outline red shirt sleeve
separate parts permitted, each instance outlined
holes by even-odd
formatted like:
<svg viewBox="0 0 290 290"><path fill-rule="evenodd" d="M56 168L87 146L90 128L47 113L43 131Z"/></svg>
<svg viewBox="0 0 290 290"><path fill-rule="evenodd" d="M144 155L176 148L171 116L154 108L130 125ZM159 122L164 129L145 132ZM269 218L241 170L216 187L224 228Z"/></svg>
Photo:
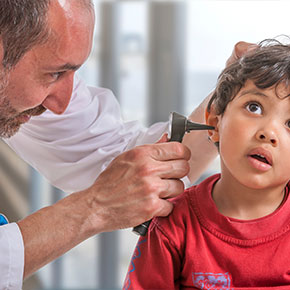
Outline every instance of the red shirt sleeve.
<svg viewBox="0 0 290 290"><path fill-rule="evenodd" d="M137 290L138 289L179 289L180 281L180 273L182 269L183 259L182 254L184 246L184 232L185 234L183 214L186 202L184 199L176 198L173 202L175 206L172 214L165 218L155 218L151 223L147 235L140 238L136 246L128 271L124 284L123 289Z"/></svg>
<svg viewBox="0 0 290 290"><path fill-rule="evenodd" d="M156 224L152 224L150 230L146 236L140 238L136 246L128 271L123 288L124 289L179 289L178 274L181 267L181 260L177 250L165 234L163 234Z"/></svg>

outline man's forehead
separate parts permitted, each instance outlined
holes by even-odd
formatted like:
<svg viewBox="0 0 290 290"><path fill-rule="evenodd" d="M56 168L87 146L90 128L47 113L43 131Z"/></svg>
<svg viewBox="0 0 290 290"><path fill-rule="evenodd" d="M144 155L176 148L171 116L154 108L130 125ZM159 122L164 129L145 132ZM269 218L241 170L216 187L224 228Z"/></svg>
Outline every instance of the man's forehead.
<svg viewBox="0 0 290 290"><path fill-rule="evenodd" d="M93 8L93 4L92 0L55 0L50 3L58 6L65 11L69 11L69 8L70 10L72 6L75 6L79 8L84 8L89 9L89 10Z"/></svg>
<svg viewBox="0 0 290 290"><path fill-rule="evenodd" d="M60 8L67 12L70 10L73 3L74 2L76 1L74 0L56 0L54 4L56 4ZM82 0L79 2L84 1Z"/></svg>
<svg viewBox="0 0 290 290"><path fill-rule="evenodd" d="M61 6L63 7L68 4L66 3L69 1L65 0L58 0L58 1L60 5Z"/></svg>
<svg viewBox="0 0 290 290"><path fill-rule="evenodd" d="M90 53L94 26L94 14L90 12L79 4L82 0L58 0L54 1L51 1L48 17L49 35L47 43L42 48L49 50L49 53L54 55L52 57L55 62L54 66L70 66L68 67L58 68L63 69L76 70L85 60Z"/></svg>
<svg viewBox="0 0 290 290"><path fill-rule="evenodd" d="M48 24L51 36L56 35L62 34L66 32L71 26L77 27L81 26L85 24L94 27L95 17L94 13L94 9L87 9L94 6L88 5L92 2L89 0L57 0L55 1L51 1L48 13Z"/></svg>

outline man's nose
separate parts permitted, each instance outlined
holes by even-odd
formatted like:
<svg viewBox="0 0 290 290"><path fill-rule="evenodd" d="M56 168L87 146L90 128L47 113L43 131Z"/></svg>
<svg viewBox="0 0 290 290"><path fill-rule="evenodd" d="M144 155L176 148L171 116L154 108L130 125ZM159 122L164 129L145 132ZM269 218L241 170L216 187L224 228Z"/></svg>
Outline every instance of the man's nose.
<svg viewBox="0 0 290 290"><path fill-rule="evenodd" d="M74 73L70 73L70 74L64 77L63 78L63 79L58 82L53 86L52 90L43 102L42 105L47 109L51 111L56 114L62 114L66 109L70 101L73 88L73 85Z"/></svg>
<svg viewBox="0 0 290 290"><path fill-rule="evenodd" d="M266 129L261 129L257 131L256 136L256 137L259 141L269 143L273 146L276 147L278 144L278 139L277 134L274 128L264 128Z"/></svg>

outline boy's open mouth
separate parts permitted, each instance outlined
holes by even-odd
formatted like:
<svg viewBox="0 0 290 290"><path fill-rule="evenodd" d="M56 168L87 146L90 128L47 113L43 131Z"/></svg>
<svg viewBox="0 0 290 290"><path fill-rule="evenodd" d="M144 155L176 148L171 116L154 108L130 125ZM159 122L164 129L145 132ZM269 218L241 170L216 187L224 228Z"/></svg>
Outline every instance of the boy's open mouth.
<svg viewBox="0 0 290 290"><path fill-rule="evenodd" d="M258 154L254 154L250 155L252 158L257 159L257 160L265 163L271 165L271 164L265 156Z"/></svg>

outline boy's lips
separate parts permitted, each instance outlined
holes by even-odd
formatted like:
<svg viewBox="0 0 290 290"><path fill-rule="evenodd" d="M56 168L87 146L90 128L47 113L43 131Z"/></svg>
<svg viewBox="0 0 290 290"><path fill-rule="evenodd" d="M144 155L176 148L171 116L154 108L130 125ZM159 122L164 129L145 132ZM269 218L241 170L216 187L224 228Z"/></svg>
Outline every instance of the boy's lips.
<svg viewBox="0 0 290 290"><path fill-rule="evenodd" d="M261 148L256 148L250 151L247 155L251 163L255 168L260 170L265 171L271 168L273 164L272 156L271 152L265 149L260 147Z"/></svg>

